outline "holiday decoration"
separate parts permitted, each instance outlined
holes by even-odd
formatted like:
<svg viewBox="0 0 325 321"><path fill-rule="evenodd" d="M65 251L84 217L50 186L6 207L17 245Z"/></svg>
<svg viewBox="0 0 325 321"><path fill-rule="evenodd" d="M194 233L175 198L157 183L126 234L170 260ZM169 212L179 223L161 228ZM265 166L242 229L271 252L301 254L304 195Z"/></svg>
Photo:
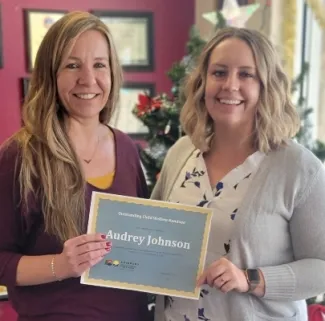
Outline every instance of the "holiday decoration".
<svg viewBox="0 0 325 321"><path fill-rule="evenodd" d="M294 75L293 71L294 67L295 41L296 43L296 25L297 5L296 0L287 0L282 2L283 14L284 19L282 23L283 45L283 52L284 66L287 74L291 79Z"/></svg>
<svg viewBox="0 0 325 321"><path fill-rule="evenodd" d="M228 26L240 27L244 27L249 18L250 18L259 7L260 5L256 3L251 5L239 6L236 0L225 0L221 12ZM214 25L218 24L218 17L217 12L213 11L208 13L203 14L203 17Z"/></svg>

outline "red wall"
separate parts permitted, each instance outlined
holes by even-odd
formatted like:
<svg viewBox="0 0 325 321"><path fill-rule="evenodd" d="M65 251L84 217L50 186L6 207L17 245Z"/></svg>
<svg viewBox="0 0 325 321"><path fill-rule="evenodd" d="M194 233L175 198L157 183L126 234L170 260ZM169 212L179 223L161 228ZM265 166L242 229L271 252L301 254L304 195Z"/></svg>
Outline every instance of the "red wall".
<svg viewBox="0 0 325 321"><path fill-rule="evenodd" d="M57 0L53 1L45 0L1 0L2 12L0 20L2 24L4 66L0 71L0 144L15 131L20 127L21 86L21 78L28 76L26 62L23 16L23 8L39 9L78 10L83 10L87 11L96 9L117 10L134 10L139 11L144 10L154 12L154 54L155 68L154 72L132 73L125 73L125 81L155 82L157 92L165 91L169 93L171 85L166 75L166 71L171 67L172 63L178 60L184 55L186 42L188 38L189 29L194 22L194 0Z"/></svg>

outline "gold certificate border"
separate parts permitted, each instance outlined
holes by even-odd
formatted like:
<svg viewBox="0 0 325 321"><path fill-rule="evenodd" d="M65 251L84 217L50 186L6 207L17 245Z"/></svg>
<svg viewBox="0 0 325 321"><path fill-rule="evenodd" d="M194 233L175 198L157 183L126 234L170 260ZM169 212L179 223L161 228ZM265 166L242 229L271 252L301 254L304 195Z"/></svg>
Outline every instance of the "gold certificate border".
<svg viewBox="0 0 325 321"><path fill-rule="evenodd" d="M88 233L96 233L97 217L100 199L102 199L123 202L125 203L140 204L153 207L157 207L173 209L191 212L193 212L207 216L204 231L197 274L197 278L202 274L204 267L212 216L213 212L211 209L168 202L124 196L103 193L97 192L93 192L92 196L91 205L89 216ZM140 284L105 280L101 279L96 279L89 277L89 269L82 276L81 281L86 284L111 287L123 289L134 290L151 293L155 293L165 295L175 296L192 299L198 299L200 292L200 288L195 288L194 292L182 291L159 287L148 286Z"/></svg>

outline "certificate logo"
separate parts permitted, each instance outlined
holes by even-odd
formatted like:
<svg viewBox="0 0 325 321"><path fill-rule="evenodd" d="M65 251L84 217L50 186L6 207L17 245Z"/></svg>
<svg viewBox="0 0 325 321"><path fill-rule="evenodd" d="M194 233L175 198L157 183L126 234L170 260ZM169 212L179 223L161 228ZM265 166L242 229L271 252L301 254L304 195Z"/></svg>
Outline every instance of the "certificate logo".
<svg viewBox="0 0 325 321"><path fill-rule="evenodd" d="M111 266L113 264L113 260L109 259L107 260L105 260L105 265Z"/></svg>
<svg viewBox="0 0 325 321"><path fill-rule="evenodd" d="M134 270L135 268L139 266L139 263L128 261L122 261L111 259L106 259L104 262L105 265L109 267L118 267L122 269Z"/></svg>
<svg viewBox="0 0 325 321"><path fill-rule="evenodd" d="M113 261L113 266L115 266L115 267L120 265L120 261L116 260Z"/></svg>

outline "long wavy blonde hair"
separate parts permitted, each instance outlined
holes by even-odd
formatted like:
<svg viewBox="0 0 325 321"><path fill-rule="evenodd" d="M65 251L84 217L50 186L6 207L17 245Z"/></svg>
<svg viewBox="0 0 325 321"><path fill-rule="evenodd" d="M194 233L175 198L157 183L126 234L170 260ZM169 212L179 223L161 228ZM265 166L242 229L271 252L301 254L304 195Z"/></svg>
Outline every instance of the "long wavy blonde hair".
<svg viewBox="0 0 325 321"><path fill-rule="evenodd" d="M201 150L206 151L210 149L212 140L214 133L214 124L206 109L204 100L207 72L211 54L215 47L223 41L230 38L237 38L245 42L252 50L255 60L257 68L257 72L261 86L259 101L257 107L253 143L255 148L266 153L286 143L287 139L292 137L298 132L300 124L298 113L291 100L290 83L282 67L277 53L271 42L260 32L243 28L228 27L219 30L211 40L206 45L201 53L196 67L189 76L184 86L186 99L185 103L180 116L182 126L185 133L190 136L194 145Z"/></svg>
<svg viewBox="0 0 325 321"><path fill-rule="evenodd" d="M107 40L109 51L109 59L112 83L111 90L108 100L100 113L99 118L101 123L107 124L111 118L117 103L122 82L122 71L112 39L111 34L105 24L96 17L86 12L72 12L67 14L53 25L48 31L41 44L37 55L28 93L23 106L22 113L24 126L10 139L18 142L21 152L21 164L19 164L19 180L22 205L28 206L30 199L35 199L39 202L44 216L45 232L55 236L62 242L70 238L82 234L85 229L85 182L79 161L68 137L63 120L64 109L58 102L58 95L56 81L57 73L63 56L67 50L71 50L74 42L79 35L88 30L96 30L102 33Z"/></svg>

